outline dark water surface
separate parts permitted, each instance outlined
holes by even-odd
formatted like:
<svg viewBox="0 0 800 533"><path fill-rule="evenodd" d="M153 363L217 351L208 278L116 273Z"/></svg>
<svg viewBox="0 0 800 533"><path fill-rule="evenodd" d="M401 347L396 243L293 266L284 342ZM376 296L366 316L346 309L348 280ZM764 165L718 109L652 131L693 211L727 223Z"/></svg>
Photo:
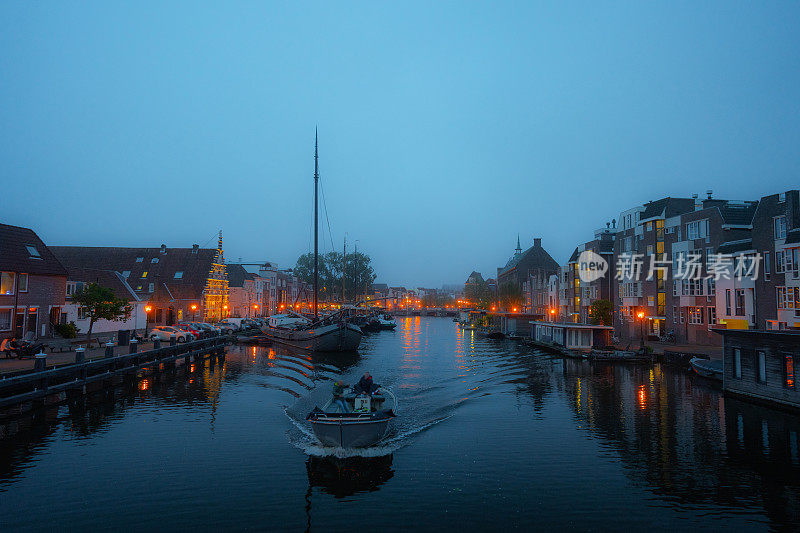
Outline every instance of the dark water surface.
<svg viewBox="0 0 800 533"><path fill-rule="evenodd" d="M505 341L491 341L457 330L450 318L399 318L398 330L365 336L359 355L314 357L265 348L231 347L224 365L198 367L189 379L181 376L161 382L142 379L118 400L92 403L84 410L63 406L40 413L39 420L3 426L6 437L0 441L0 531L98 530L328 530L471 529L548 528L585 530L644 529L768 530L798 527L800 512L799 417L731 399L685 373L658 367L604 365L557 358ZM378 383L390 387L400 399L400 415L383 445L350 456L317 446L303 419L314 403L327 400L333 379L355 380L369 369Z"/></svg>

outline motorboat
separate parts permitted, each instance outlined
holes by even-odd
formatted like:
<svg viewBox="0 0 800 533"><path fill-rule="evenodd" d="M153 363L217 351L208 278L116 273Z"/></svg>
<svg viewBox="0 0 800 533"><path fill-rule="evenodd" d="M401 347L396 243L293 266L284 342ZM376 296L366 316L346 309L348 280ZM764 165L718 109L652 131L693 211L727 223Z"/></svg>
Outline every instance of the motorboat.
<svg viewBox="0 0 800 533"><path fill-rule="evenodd" d="M316 407L305 418L311 423L313 431L318 440L325 446L343 448L353 448L373 446L385 437L390 421L396 416L397 404L396 398L390 390L382 387L372 395L349 392L342 396L350 412L341 412L341 408L333 403L333 397L322 408Z"/></svg>
<svg viewBox="0 0 800 533"><path fill-rule="evenodd" d="M695 357L690 360L690 365L696 374L702 377L719 381L723 380L723 360L712 360Z"/></svg>
<svg viewBox="0 0 800 533"><path fill-rule="evenodd" d="M392 330L396 328L397 324L392 315L387 313L378 315L377 321L380 329L383 330Z"/></svg>

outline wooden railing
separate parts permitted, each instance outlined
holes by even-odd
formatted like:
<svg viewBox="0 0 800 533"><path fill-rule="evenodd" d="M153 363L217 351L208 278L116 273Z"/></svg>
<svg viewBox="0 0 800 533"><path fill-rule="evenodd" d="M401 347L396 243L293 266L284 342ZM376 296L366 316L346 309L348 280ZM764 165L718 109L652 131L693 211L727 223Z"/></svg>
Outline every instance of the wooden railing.
<svg viewBox="0 0 800 533"><path fill-rule="evenodd" d="M182 358L187 366L190 362L210 356L224 358L225 346L231 341L229 336L217 336L180 344L172 343L164 347L157 346L151 350L139 352L137 343L132 343L127 354L113 355L113 347L108 346L105 357L87 361L83 359L83 352L79 350L76 354L76 362L50 369L46 369L46 354L37 354L35 367L32 371L0 379L0 408L7 407L26 402L39 400L51 395L65 393L86 394L86 385L97 382L110 381L115 375L136 374L139 370L148 368L158 372L164 364L170 365Z"/></svg>

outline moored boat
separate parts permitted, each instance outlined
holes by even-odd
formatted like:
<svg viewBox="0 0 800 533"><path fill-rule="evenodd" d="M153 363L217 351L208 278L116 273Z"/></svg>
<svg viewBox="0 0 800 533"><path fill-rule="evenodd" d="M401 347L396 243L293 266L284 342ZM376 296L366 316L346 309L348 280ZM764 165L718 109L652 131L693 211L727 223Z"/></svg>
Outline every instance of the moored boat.
<svg viewBox="0 0 800 533"><path fill-rule="evenodd" d="M723 377L723 360L712 360L695 357L690 360L690 364L696 374L702 377L718 381L722 381Z"/></svg>

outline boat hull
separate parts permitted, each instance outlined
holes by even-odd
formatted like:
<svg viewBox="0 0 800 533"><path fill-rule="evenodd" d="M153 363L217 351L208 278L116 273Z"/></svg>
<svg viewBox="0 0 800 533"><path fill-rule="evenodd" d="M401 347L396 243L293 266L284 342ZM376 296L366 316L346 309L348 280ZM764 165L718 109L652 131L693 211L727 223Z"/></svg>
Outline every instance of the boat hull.
<svg viewBox="0 0 800 533"><path fill-rule="evenodd" d="M350 420L343 418L326 417L322 419L311 419L312 428L316 437L325 447L354 448L371 446L383 439L386 434L391 416L370 418L365 420Z"/></svg>
<svg viewBox="0 0 800 533"><path fill-rule="evenodd" d="M345 323L339 323L306 330L294 330L265 326L262 331L266 337L275 342L289 346L296 349L318 352L348 352L357 350L363 336L361 329L351 324Z"/></svg>

